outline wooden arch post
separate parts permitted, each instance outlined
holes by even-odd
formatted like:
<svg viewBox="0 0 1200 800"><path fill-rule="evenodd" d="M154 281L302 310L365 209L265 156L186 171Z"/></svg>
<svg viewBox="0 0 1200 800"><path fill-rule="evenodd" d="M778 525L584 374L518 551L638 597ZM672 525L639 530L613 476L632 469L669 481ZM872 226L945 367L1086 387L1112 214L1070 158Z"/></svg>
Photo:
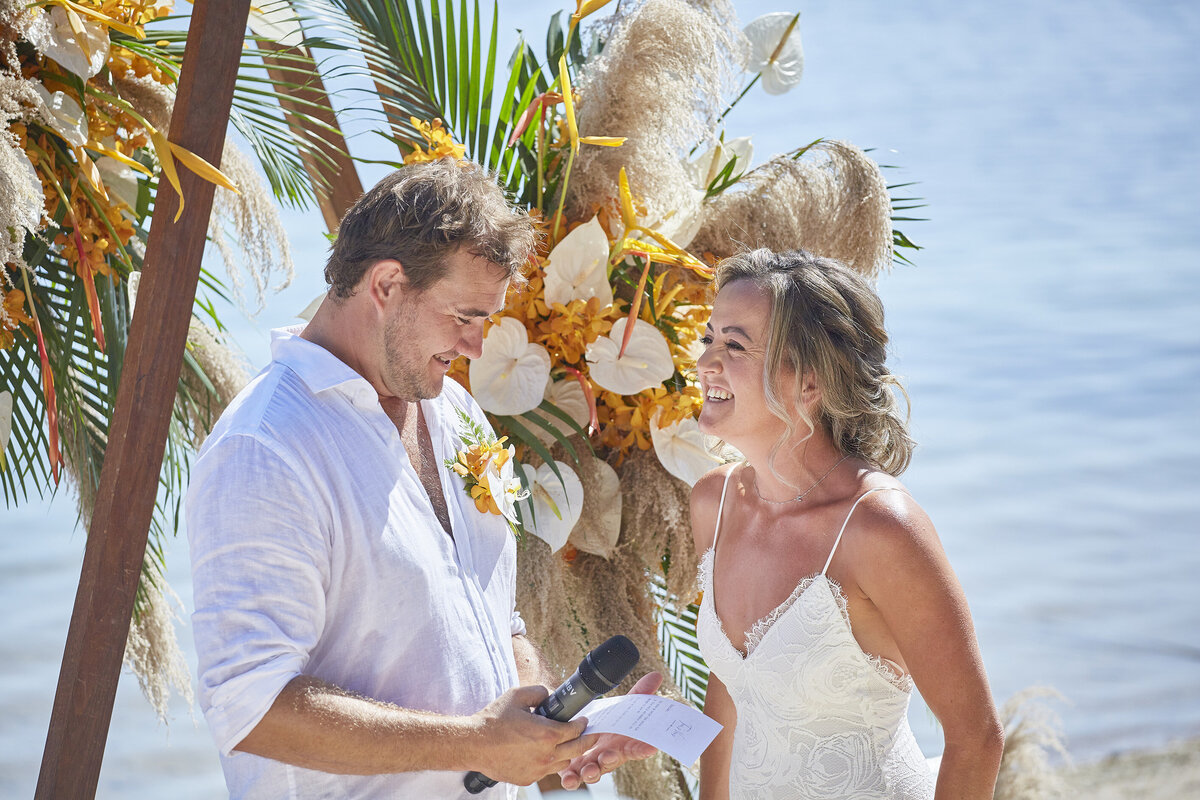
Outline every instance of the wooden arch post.
<svg viewBox="0 0 1200 800"><path fill-rule="evenodd" d="M35 797L47 800L94 798L145 549L196 290L215 186L186 169L178 170L186 207L177 223L174 219L180 200L167 180L160 180L144 264L137 313L132 323L120 382ZM250 3L246 0L196 0L193 8L169 139L214 164L220 163Z"/></svg>

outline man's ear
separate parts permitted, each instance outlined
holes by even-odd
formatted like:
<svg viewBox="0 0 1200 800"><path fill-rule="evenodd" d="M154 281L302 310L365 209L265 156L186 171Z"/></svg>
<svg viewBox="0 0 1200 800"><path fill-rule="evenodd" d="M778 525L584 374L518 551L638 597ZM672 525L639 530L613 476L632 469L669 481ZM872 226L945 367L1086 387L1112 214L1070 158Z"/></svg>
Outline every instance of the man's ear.
<svg viewBox="0 0 1200 800"><path fill-rule="evenodd" d="M364 289L372 304L381 312L405 295L411 288L401 263L394 259L382 259L369 267L363 277Z"/></svg>

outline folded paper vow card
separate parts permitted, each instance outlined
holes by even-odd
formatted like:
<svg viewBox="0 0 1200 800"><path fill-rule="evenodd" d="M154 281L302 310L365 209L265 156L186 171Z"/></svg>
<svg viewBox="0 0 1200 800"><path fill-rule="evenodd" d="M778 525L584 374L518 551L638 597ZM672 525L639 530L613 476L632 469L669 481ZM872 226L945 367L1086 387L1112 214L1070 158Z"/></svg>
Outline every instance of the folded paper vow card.
<svg viewBox="0 0 1200 800"><path fill-rule="evenodd" d="M603 698L592 701L579 713L589 719L585 733L617 733L645 742L668 754L686 766L691 766L724 726L691 707L673 700L655 695L626 695L621 697Z"/></svg>

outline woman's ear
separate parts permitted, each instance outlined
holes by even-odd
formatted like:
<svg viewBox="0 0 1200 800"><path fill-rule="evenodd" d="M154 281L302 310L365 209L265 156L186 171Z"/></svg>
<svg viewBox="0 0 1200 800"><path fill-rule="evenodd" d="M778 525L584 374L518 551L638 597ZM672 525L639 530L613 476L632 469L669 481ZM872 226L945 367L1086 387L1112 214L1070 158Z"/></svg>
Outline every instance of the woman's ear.
<svg viewBox="0 0 1200 800"><path fill-rule="evenodd" d="M822 399L821 390L814 371L810 370L802 374L800 400L804 409L809 416L815 418L817 411L820 407Z"/></svg>

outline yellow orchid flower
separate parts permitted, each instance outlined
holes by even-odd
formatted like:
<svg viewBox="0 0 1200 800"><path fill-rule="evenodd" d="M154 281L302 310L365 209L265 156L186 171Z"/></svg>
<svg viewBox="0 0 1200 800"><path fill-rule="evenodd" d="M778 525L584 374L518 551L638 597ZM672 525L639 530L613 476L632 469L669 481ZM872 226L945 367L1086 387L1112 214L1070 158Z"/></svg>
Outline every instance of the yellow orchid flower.
<svg viewBox="0 0 1200 800"><path fill-rule="evenodd" d="M140 40L145 39L145 33L141 26L131 25L109 16L96 8L87 6L67 0L45 0L47 1L34 4L39 6L58 5L63 7L66 12L72 28L77 34L81 34L83 30L82 22L78 19L78 15L90 16L108 27L134 37Z"/></svg>

